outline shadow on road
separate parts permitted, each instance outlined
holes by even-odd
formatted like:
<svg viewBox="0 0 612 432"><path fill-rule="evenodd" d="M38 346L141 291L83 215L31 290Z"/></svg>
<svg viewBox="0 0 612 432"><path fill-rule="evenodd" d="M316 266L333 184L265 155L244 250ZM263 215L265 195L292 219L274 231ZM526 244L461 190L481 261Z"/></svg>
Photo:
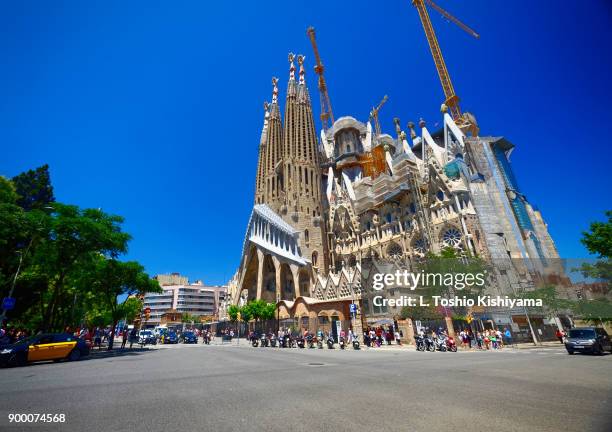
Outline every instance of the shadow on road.
<svg viewBox="0 0 612 432"><path fill-rule="evenodd" d="M137 356L149 353L156 351L147 347L143 348L139 347L134 347L132 348L116 348L110 351L105 349L97 350L91 350L89 355L81 358L81 361L89 361L99 359L113 358L118 357L122 357Z"/></svg>

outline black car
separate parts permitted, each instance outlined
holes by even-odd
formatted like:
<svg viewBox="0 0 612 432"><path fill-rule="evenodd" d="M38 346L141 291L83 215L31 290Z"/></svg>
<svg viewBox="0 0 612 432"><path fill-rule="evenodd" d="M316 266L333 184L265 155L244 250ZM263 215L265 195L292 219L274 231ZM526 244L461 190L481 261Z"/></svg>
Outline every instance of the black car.
<svg viewBox="0 0 612 432"><path fill-rule="evenodd" d="M181 338L184 344L197 344L198 340L198 338L194 332L186 332L182 334Z"/></svg>
<svg viewBox="0 0 612 432"><path fill-rule="evenodd" d="M22 366L30 362L52 360L54 361L67 360L75 361L89 354L89 348L84 340L69 334L62 333L58 334L42 334L33 336L22 340L10 345L3 346L0 350L0 366Z"/></svg>
<svg viewBox="0 0 612 432"><path fill-rule="evenodd" d="M178 342L178 337L176 333L174 332L167 332L164 336L164 344L177 344Z"/></svg>
<svg viewBox="0 0 612 432"><path fill-rule="evenodd" d="M606 351L612 352L612 345L610 337L603 328L591 327L584 327L582 328L574 328L570 330L565 342L565 346L568 353L571 355L577 352L586 352L596 354L602 354Z"/></svg>

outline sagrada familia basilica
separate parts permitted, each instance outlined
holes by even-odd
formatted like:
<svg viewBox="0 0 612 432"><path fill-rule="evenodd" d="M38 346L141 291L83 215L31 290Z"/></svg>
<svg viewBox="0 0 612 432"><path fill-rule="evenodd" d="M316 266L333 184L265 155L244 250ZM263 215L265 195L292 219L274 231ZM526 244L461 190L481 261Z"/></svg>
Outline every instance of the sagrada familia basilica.
<svg viewBox="0 0 612 432"><path fill-rule="evenodd" d="M505 276L505 283L496 288L502 293L527 287L535 275L551 273L559 256L541 214L521 193L509 161L514 145L504 137L483 137L471 134L442 107L442 127L430 132L425 121L409 123L405 132L396 118L393 136L381 131L376 111L365 123L351 116L341 117L317 134L310 95L305 78L304 57L290 54L284 110L280 107L278 80L273 77L271 103L266 103L263 128L259 143L254 205L246 230L239 268L229 284L229 300L234 304L254 299L291 304L299 298L310 304L359 298L366 315L386 312L374 310L369 293L362 286L362 259L379 258L392 267L411 268L428 253L437 253L446 248L454 248L458 255L477 256L488 262L496 261L496 272Z"/></svg>

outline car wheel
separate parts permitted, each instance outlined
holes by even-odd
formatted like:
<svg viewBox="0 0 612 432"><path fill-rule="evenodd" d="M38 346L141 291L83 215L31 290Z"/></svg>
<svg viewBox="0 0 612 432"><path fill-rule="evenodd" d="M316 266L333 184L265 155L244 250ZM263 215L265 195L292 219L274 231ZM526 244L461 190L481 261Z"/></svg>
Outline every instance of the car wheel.
<svg viewBox="0 0 612 432"><path fill-rule="evenodd" d="M76 348L72 350L69 355L68 358L70 361L78 361L81 357L81 353L79 349Z"/></svg>
<svg viewBox="0 0 612 432"><path fill-rule="evenodd" d="M19 367L24 366L27 364L27 357L26 353L21 352L19 353L15 353L10 359L8 363L11 366L15 366Z"/></svg>
<svg viewBox="0 0 612 432"><path fill-rule="evenodd" d="M572 350L567 350L568 354L570 355L574 355L574 351Z"/></svg>

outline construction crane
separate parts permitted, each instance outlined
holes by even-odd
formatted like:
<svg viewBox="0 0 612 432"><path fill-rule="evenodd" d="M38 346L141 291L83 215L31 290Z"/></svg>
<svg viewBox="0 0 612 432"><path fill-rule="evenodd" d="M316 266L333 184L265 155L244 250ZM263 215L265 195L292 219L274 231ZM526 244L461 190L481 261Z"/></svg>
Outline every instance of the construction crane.
<svg viewBox="0 0 612 432"><path fill-rule="evenodd" d="M376 137L380 136L381 134L381 130L379 121L378 117L378 113L382 107L387 101L389 96L385 95L378 105L379 106L373 107L371 112L370 113L370 120L374 120L375 126Z"/></svg>
<svg viewBox="0 0 612 432"><path fill-rule="evenodd" d="M312 26L307 29L307 34L311 42L313 49L316 63L315 68L315 72L318 76L318 86L320 97L321 112L320 116L323 129L326 132L330 124L329 122L331 119L331 126L335 122L325 80L323 72L324 72L324 67L321 60L318 49L315 37L315 30Z"/></svg>
<svg viewBox="0 0 612 432"><path fill-rule="evenodd" d="M478 129L474 117L470 115L463 115L460 108L459 102L459 98L456 94L449 74L435 33L426 7L426 3L439 12L442 16L456 24L467 33L476 38L480 37L478 33L436 4L431 0L412 0L413 5L416 7L427 38L434 61L442 86L446 98L444 103L449 110L454 121L461 127L466 129L471 132L474 136L478 134Z"/></svg>

